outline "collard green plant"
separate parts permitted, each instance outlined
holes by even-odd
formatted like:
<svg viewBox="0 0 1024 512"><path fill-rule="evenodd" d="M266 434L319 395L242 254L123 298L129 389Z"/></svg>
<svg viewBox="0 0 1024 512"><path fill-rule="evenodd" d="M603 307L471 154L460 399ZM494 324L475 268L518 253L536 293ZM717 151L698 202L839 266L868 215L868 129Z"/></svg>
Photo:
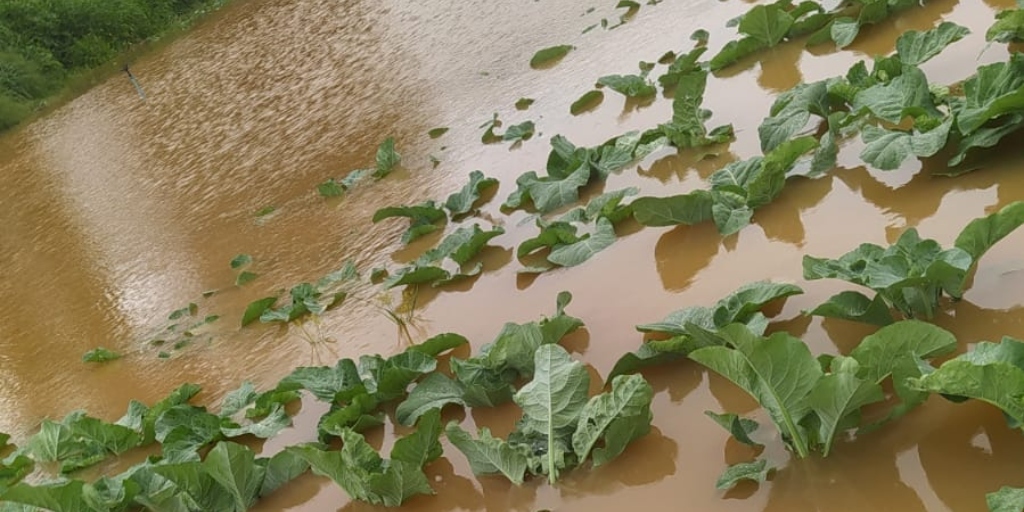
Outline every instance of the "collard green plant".
<svg viewBox="0 0 1024 512"><path fill-rule="evenodd" d="M655 95L657 91L654 85L649 81L645 73L640 75L611 75L600 77L597 82L597 84L604 86L629 98L646 98Z"/></svg>
<svg viewBox="0 0 1024 512"><path fill-rule="evenodd" d="M646 341L637 351L623 355L616 363L609 375L610 379L622 374L633 373L644 367L684 358L689 352L698 348L720 343L712 333L728 325L736 323L744 325L754 334L762 336L769 322L760 310L770 303L793 295L802 294L803 290L796 285L761 281L745 285L719 300L713 307L693 306L673 312L660 322L638 325L637 330L644 333L654 333L667 339Z"/></svg>
<svg viewBox="0 0 1024 512"><path fill-rule="evenodd" d="M340 435L346 430L362 431L383 424L383 413L380 409L381 405L406 395L406 390L411 383L423 376L434 371L436 367L436 357L440 354L469 342L458 334L447 333L439 335L388 358L377 355L363 355L358 362L348 359L340 359L334 367L300 367L280 381L275 391L281 393L307 390L319 400L331 403L331 410L321 417L318 427L321 440Z"/></svg>
<svg viewBox="0 0 1024 512"><path fill-rule="evenodd" d="M944 363L937 370L909 379L908 385L911 389L931 393L939 393L955 401L974 399L983 401L1002 409L1011 428L1024 429L1024 405L1020 401L1024 388L1024 342L1010 337L1004 337L1000 343L981 342L965 353Z"/></svg>
<svg viewBox="0 0 1024 512"><path fill-rule="evenodd" d="M417 384L409 394L408 398L396 408L396 418L401 424L412 425L419 416L430 410L442 408L449 404L457 404L466 407L488 407L497 405L511 400L515 391L514 385L521 377L531 377L534 373L534 354L539 346L559 343L563 337L584 325L581 319L565 314L565 307L572 301L572 294L562 291L557 297L555 314L542 320L522 324L506 323L493 341L481 348L479 355L467 359L451 358L450 365L454 380L440 373L432 373Z"/></svg>
<svg viewBox="0 0 1024 512"><path fill-rule="evenodd" d="M835 260L805 256L803 261L804 279L837 278L869 288L877 294L873 299L858 292L848 291L834 296L807 314L847 319L885 326L894 321L889 309L894 308L905 318L932 318L940 306L939 300L943 294L958 300L962 295L969 273L988 249L1024 223L1024 202L1015 202L990 215L973 220L961 231L952 248L943 250L935 240L921 239L914 227L903 233L894 245L884 248L874 244L864 244Z"/></svg>
<svg viewBox="0 0 1024 512"><path fill-rule="evenodd" d="M420 494L435 494L423 472L423 466L441 456L442 450L439 440L441 429L439 410L421 417L415 432L396 441L391 451L391 459L383 459L366 441L362 435L350 429L344 429L339 433L343 443L340 451L325 450L316 445L309 444L286 448L287 450L308 463L314 473L331 478L354 499L377 505L396 507L411 497Z"/></svg>
<svg viewBox="0 0 1024 512"><path fill-rule="evenodd" d="M568 267L582 264L598 252L611 245L616 239L614 224L629 217L632 211L629 205L621 204L625 197L636 194L639 190L633 187L603 194L591 200L586 207L578 207L550 222L538 217L535 222L540 231L537 235L522 242L517 249L517 257L521 260L542 250L546 250L545 260L552 265ZM531 266L528 270L532 272L541 272L554 267Z"/></svg>
<svg viewBox="0 0 1024 512"><path fill-rule="evenodd" d="M449 423L446 432L450 441L467 457L475 474L501 474L517 485L522 484L526 474L546 475L550 483L555 483L560 473L581 465L589 458L597 466L612 460L622 452L629 443L648 433L651 419L650 404L653 392L649 384L639 375L621 376L614 380L610 391L588 399L589 375L579 361L573 361L562 346L547 343L536 348L533 364L535 371L533 379L515 394L514 400L523 410L523 416L507 440L495 439L486 428L474 438L454 423Z"/></svg>
<svg viewBox="0 0 1024 512"><path fill-rule="evenodd" d="M372 222L376 223L389 218L398 217L404 217L409 219L410 226L403 234L401 239L403 244L407 244L418 238L438 230L447 219L447 215L442 208L433 201L426 201L417 205L409 206L387 207L379 209L373 214Z"/></svg>
<svg viewBox="0 0 1024 512"><path fill-rule="evenodd" d="M634 216L639 223L647 226L692 225L712 219L722 235L734 234L750 223L754 210L768 204L781 193L788 173L802 155L817 147L817 142L811 135L783 142L763 157L757 157L730 164L712 174L708 179L711 184L710 190L699 190L685 194L666 197L641 197L631 203Z"/></svg>
<svg viewBox="0 0 1024 512"><path fill-rule="evenodd" d="M592 148L578 148L559 134L551 139L552 148L547 161L547 176L541 177L531 170L516 179L517 188L506 200L502 207L507 210L523 208L528 199L539 213L546 213L579 200L579 189L594 180L605 180L611 173L621 170L637 159L642 158L665 145L667 140L658 130L650 130L643 133L635 131L618 136Z"/></svg>
<svg viewBox="0 0 1024 512"><path fill-rule="evenodd" d="M469 213L480 198L482 192L499 184L498 180L494 178L485 177L481 171L476 170L470 173L470 181L458 192L451 194L447 199L444 206L450 213L452 218L455 219Z"/></svg>
<svg viewBox="0 0 1024 512"><path fill-rule="evenodd" d="M472 226L463 226L445 237L437 246L427 251L410 265L400 268L383 280L385 288L406 285L430 284L434 286L440 286L477 275L483 270L483 264L479 262L467 267L467 264L477 256L490 240L504 233L504 229L498 226L485 231L475 222Z"/></svg>

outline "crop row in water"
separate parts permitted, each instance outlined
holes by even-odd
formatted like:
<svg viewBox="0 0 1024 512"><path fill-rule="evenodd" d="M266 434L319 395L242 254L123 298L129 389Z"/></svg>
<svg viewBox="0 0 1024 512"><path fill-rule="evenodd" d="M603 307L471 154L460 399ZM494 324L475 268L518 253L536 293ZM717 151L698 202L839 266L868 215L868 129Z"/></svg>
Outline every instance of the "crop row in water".
<svg viewBox="0 0 1024 512"><path fill-rule="evenodd" d="M761 282L747 284L709 307L691 306L637 329L654 337L616 363L601 394L589 396L589 374L558 343L584 323L565 312L572 296L560 293L553 316L524 324L506 324L494 340L469 358L447 357L448 371L438 370L439 355L469 343L457 333L440 334L387 359L376 354L327 366L298 368L271 389L258 392L250 382L226 397L216 413L190 403L200 388L187 383L153 406L132 402L124 416L112 424L77 411L60 421L44 421L39 433L17 448L0 435L0 510L243 510L307 470L330 477L356 499L395 507L413 495L434 493L422 468L442 455L441 432L468 459L474 474L499 474L519 485L531 474L555 483L566 470L607 463L650 430L652 389L637 372L652 364L701 364L725 377L758 400L787 447L799 457L828 456L838 438L863 436L884 423L898 419L935 393L955 401L979 399L1001 408L1014 428L1024 426L1024 342L1009 338L979 345L935 367L934 360L957 349L954 335L928 322L948 298L960 299L973 266L990 247L1024 223L1024 203L1018 202L967 224L950 249L909 229L889 248L866 243L835 259L804 256L805 279L838 278L871 290L873 296L846 290L806 313L881 325L848 353L813 357L805 342L785 332L766 334L769 322L762 308L803 290L792 284ZM861 25L874 23L913 2L859 0L829 12L814 2L759 4L736 22L744 37L704 63L706 34L695 34L696 48L661 59L668 70L657 81L673 98L673 118L652 129L623 134L595 147L577 147L562 136L553 137L544 177L530 172L519 177L502 210L533 208L537 235L519 244L516 253L529 274L582 264L616 240L615 224L631 217L646 227L711 222L727 237L751 223L755 210L773 202L787 183L833 171L841 139L859 135L866 145L861 158L878 170L897 169L906 158L947 155L950 176L974 169L972 158L1024 124L1024 61L1015 53L1008 61L982 66L960 85L931 85L918 66L967 34L966 29L947 22L927 32L907 32L898 39L895 54L856 64L845 75L799 86L780 95L758 130L763 155L728 165L709 176L707 188L676 196L635 198L635 188L609 192L551 219L544 215L578 202L580 189L666 146L684 150L732 140L732 126L707 129L701 104L708 75L747 54L813 33L812 42L827 36L841 48L854 39ZM395 270L373 269L369 280L385 287L442 285L481 273L478 252L504 229L465 222L411 264ZM315 281L294 286L285 302L271 296L250 303L241 322L293 322L344 305L350 283L363 282L353 265ZM475 171L467 185L443 201L385 208L373 215L374 223L397 217L410 219L403 243L473 214L497 180ZM319 442L291 446L268 458L233 440L247 436L269 439L291 424L289 406L304 394L331 405L317 425ZM485 429L470 434L454 423L442 426L441 409L490 407L512 401L524 410L522 418L505 440ZM53 467L65 476L121 453L156 444L161 452L119 474L89 482L71 477L32 485L22 481L34 471ZM319 186L323 196L339 196L371 176L381 178L402 161L390 139L379 147L376 166ZM394 421L417 429L396 442L386 460L367 443L362 433L383 424L387 405L395 405ZM639 75L601 77L599 83L626 95L645 96L657 90L647 76L656 66L642 62ZM765 481L774 470L764 458L733 465L718 480L721 489L743 480ZM707 412L740 442L756 446L758 424L748 417ZM1024 26L1024 13L1011 9L1000 14L987 39L1013 42ZM485 127L484 142L517 142L531 137L533 123L511 126L499 137L497 118ZM991 510L1024 509L1024 490L1005 488L989 496ZM186 333L217 318L194 321L199 309L193 305L172 312L173 331ZM242 286L257 277L242 254L232 262ZM97 350L89 359L107 360L117 355ZM861 418L869 405L873 419Z"/></svg>

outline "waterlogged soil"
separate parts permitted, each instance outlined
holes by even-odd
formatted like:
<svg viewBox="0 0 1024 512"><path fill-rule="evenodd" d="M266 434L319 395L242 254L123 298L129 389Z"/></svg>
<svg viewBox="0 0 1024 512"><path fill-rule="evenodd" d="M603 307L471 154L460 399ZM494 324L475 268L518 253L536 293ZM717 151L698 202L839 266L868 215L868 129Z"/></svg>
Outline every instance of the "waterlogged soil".
<svg viewBox="0 0 1024 512"><path fill-rule="evenodd" d="M618 241L584 265L534 277L518 276L513 247L535 231L522 211L506 217L497 208L522 172L543 169L551 136L562 133L578 145L594 145L630 129L646 129L671 117L670 99L640 105L608 90L597 109L572 117L568 107L603 75L635 73L638 62L690 47L689 33L710 29L713 52L735 35L725 22L750 8L750 1L670 0L643 7L621 27L580 32L604 18L617 24L614 2L578 2L237 0L187 35L135 61L131 68L147 95L143 101L125 76L116 76L46 117L0 139L0 242L0 428L23 442L45 418L59 418L79 407L109 421L121 416L130 398L152 403L186 380L203 385L201 401L212 404L247 378L268 387L295 368L371 352L395 353L408 342L384 310L404 310L413 341L451 330L466 335L476 348L491 340L506 321L524 322L552 312L556 293L568 289L575 297L568 311L588 324L565 344L602 376L643 338L633 327L688 305L708 305L748 281L770 279L797 283L807 291L776 310L772 327L804 338L816 352L847 351L871 330L853 323L800 315L846 287L845 283L801 280L801 255L837 256L863 242L890 244L908 226L948 246L966 222L1024 196L1024 162L1014 152L974 173L953 179L927 176L942 160L908 163L887 174L859 164L860 140L846 141L838 170L819 179L790 182L778 201L757 211L753 225L724 241L711 224L670 229L620 225ZM768 427L757 433L772 464L782 467L769 483L716 492L714 482L727 464L748 460L752 454L704 416L703 410L739 412L766 419L754 403L721 377L682 362L646 373L654 388L654 430L607 467L573 472L554 488L536 479L517 489L499 477L473 478L463 456L451 447L428 469L438 496L414 498L404 508L424 511L501 510L614 511L640 506L650 510L749 511L984 511L984 495L1004 485L1024 486L1024 436L1008 428L999 411L982 403L953 404L936 397L901 421L852 442L840 442L828 460L793 461ZM645 196L688 192L718 167L758 153L757 127L777 93L799 83L841 74L858 59L891 52L900 32L929 29L945 19L971 28L972 34L923 67L932 82L956 83L983 63L1006 59L1005 45L986 46L983 36L996 10L1014 2L938 0L868 29L844 52L786 44L742 62L710 81L705 106L715 113L708 125L734 123L738 141L700 154L661 150L585 194L637 185ZM402 222L369 222L378 207L446 198L477 168L501 180L500 189L479 215L507 229L483 255L485 271L478 279L416 295L365 290L314 324L236 328L246 303L338 269L350 257L363 269L407 262L441 238L439 233L401 248ZM985 255L963 301L947 308L936 322L957 334L962 346L1007 335L1024 338L1024 231L1017 231ZM256 506L263 511L369 510L324 478L305 475ZM317 183L372 164L377 143L393 135L404 160L400 170L339 200L316 195ZM521 145L480 144L481 126L496 111L506 126L533 119L539 134ZM199 317L221 315L176 351L169 340L167 315L194 301ZM291 429L259 447L266 453L313 438L322 405L304 401ZM511 429L515 407L466 412L466 424L488 425L501 434ZM527 64L535 51L558 43L577 47L553 68L537 70ZM252 254L257 280L238 288L229 261L238 253ZM81 354L99 345L123 352L126 358L100 366L81 363ZM392 444L394 426L368 436L377 446ZM521 96L537 100L527 111L513 107ZM428 129L450 127L439 139L427 138ZM256 210L274 205L274 213L257 219Z"/></svg>

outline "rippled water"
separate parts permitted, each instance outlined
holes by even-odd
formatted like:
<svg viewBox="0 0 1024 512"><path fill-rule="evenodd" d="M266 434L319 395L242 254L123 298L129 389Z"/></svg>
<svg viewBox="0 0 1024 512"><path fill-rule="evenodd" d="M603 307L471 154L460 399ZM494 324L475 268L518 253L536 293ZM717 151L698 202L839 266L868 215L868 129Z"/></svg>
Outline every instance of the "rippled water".
<svg viewBox="0 0 1024 512"><path fill-rule="evenodd" d="M48 116L1 139L0 229L0 429L24 440L42 421L82 407L107 420L120 416L131 398L152 403L186 380L204 385L202 400L212 403L247 378L269 386L299 365L319 364L370 352L400 351L403 340L381 309L404 299L368 290L306 329L337 342L311 345L299 327L236 327L247 302L295 284L316 279L353 257L363 269L410 260L440 236L399 247L400 222L373 225L369 218L378 207L447 197L475 168L502 179L501 189L481 213L508 230L484 255L486 272L478 280L418 295L411 330L415 338L456 330L478 346L491 340L505 321L526 321L551 313L558 290L575 294L568 311L588 324L566 344L604 376L620 354L642 341L633 327L687 305L709 304L746 282L768 278L799 283L808 293L790 298L772 326L805 338L816 352L847 350L870 331L855 324L800 316L845 285L801 280L801 255L837 256L860 242L891 243L906 226L948 245L966 222L1024 195L1024 173L1016 156L957 179L930 178L915 160L888 174L859 165L860 142L848 141L833 175L789 184L777 202L756 212L755 225L724 241L712 227L621 229L619 241L583 266L531 278L517 275L512 249L534 229L518 225L526 214L503 215L497 208L522 172L544 168L550 136L561 133L579 145L593 145L630 129L648 128L670 117L669 99L638 106L609 91L598 110L574 117L567 108L602 75L634 73L637 62L689 47L688 34L706 27L716 48L734 35L724 23L749 8L750 2L671 0L646 7L619 29L580 31L603 18L617 19L613 7L562 0L514 2L238 0L185 36L133 62L132 70L147 93L143 102L124 76L116 76ZM704 409L761 413L727 382L688 363L653 370L655 430L605 469L572 473L556 488L536 481L518 489L497 478L475 479L456 449L429 468L438 496L414 498L405 508L419 510L619 510L640 505L653 510L746 511L984 510L984 494L1005 485L1024 485L1024 437L1006 427L999 411L979 403L954 405L937 398L905 419L852 443L840 444L828 460L790 461L779 439L768 439L768 457L783 468L769 484L720 493L713 484L725 466L751 456L704 416ZM973 34L924 67L931 80L948 84L970 75L978 64L1006 59L1002 45L986 47L983 35L996 10L1014 2L934 1L869 30L849 50L837 53L783 45L710 81L705 106L715 113L712 124L734 123L739 139L717 155L658 153L586 194L633 185L654 196L686 192L723 164L758 153L756 128L776 94L798 83L840 74L858 59L890 52L900 32L929 29L945 19L971 27ZM1023 336L1024 231L1010 236L986 255L964 300L937 321L966 343ZM317 197L316 184L372 164L377 143L393 134L405 161L402 170L339 201ZM259 510L363 510L326 479L306 475L259 505ZM191 346L165 361L145 342L160 337L170 312L193 301L202 315L222 315ZM480 126L496 111L508 125L534 119L540 134L519 147L480 144ZM294 428L263 446L267 450L313 438L321 406L306 402ZM534 71L526 64L537 48L570 43L578 48L552 69ZM237 253L253 254L257 281L237 289L228 262ZM124 360L96 367L79 362L82 353L100 344L129 354ZM471 411L468 421L509 429L515 408ZM436 126L452 127L444 137L431 141L425 132ZM512 106L520 96L537 99L526 112ZM278 211L258 221L254 211L272 204ZM389 443L391 426L370 440Z"/></svg>

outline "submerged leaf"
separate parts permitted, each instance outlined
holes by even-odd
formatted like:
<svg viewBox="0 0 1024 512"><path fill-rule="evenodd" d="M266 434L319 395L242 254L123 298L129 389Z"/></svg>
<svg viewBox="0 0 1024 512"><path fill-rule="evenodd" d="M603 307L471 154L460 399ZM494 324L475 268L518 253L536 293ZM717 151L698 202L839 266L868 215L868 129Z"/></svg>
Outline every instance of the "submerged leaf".
<svg viewBox="0 0 1024 512"><path fill-rule="evenodd" d="M575 48L571 45L559 45L556 46L545 48L536 52L530 61L530 66L535 69L555 62L559 60L572 50Z"/></svg>
<svg viewBox="0 0 1024 512"><path fill-rule="evenodd" d="M401 161L401 156L395 149L395 142L393 137L387 137L379 146L376 153L376 166L372 175L376 178L380 179L390 174L393 170Z"/></svg>
<svg viewBox="0 0 1024 512"><path fill-rule="evenodd" d="M743 480L749 480L758 483L766 481L769 473L775 469L767 466L767 459L761 459L751 462L738 463L728 467L726 471L720 476L716 482L716 488L720 490L726 490L731 488Z"/></svg>
<svg viewBox="0 0 1024 512"><path fill-rule="evenodd" d="M604 100L604 95L602 91L594 89L585 93L570 105L570 113L573 115L577 115L594 109Z"/></svg>
<svg viewBox="0 0 1024 512"><path fill-rule="evenodd" d="M445 206L449 211L453 218L468 213L473 207L475 203L480 197L481 192L498 184L498 179L485 177L481 171L476 170L470 173L470 181L460 191L449 196L445 202Z"/></svg>
<svg viewBox="0 0 1024 512"><path fill-rule="evenodd" d="M102 347L98 347L83 354L82 359L83 362L88 362L101 363L119 359L123 356L118 353Z"/></svg>

